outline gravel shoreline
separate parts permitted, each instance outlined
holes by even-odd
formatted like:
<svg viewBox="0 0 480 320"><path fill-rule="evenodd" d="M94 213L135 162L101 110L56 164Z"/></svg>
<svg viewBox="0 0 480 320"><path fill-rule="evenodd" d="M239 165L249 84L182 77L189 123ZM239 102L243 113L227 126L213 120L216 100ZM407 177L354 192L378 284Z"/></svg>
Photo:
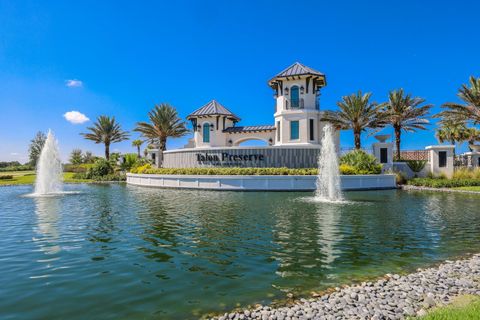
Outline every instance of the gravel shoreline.
<svg viewBox="0 0 480 320"><path fill-rule="evenodd" d="M425 269L419 269L415 272L407 275L388 274L382 279L372 282L364 282L358 285L347 286L342 288L335 288L335 291L316 298L302 299L292 305L281 307L258 306L254 309L245 309L240 311L228 313L211 319L219 320L236 319L289 320L318 319L403 319L407 317L425 315L427 310L433 307L447 304L455 297L462 294L480 295L480 253L466 259L451 261L447 260L439 266Z"/></svg>

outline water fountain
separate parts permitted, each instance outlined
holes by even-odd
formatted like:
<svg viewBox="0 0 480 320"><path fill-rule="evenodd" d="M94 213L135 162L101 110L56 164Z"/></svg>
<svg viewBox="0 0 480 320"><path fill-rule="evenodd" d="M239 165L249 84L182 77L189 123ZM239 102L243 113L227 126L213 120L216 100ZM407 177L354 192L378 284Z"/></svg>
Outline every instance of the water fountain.
<svg viewBox="0 0 480 320"><path fill-rule="evenodd" d="M338 160L335 143L334 142L334 128L328 123L323 129L323 134L320 153L318 159L318 167L319 171L316 183L317 188L316 193L315 200L333 202L340 202L344 199L341 190Z"/></svg>
<svg viewBox="0 0 480 320"><path fill-rule="evenodd" d="M49 130L46 140L37 163L37 171L34 195L48 195L57 194L62 192L62 166L57 142L52 132Z"/></svg>

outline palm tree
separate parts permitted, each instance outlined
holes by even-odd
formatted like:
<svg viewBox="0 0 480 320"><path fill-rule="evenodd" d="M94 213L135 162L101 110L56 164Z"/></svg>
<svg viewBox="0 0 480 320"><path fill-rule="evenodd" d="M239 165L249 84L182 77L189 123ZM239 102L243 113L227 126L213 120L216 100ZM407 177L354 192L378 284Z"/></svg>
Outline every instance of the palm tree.
<svg viewBox="0 0 480 320"><path fill-rule="evenodd" d="M439 142L443 143L447 141L454 145L458 142L462 142L469 139L469 133L467 128L464 122L449 120L440 120L440 127L436 131L436 137Z"/></svg>
<svg viewBox="0 0 480 320"><path fill-rule="evenodd" d="M127 140L129 136L128 132L122 130L120 124L116 123L115 117L110 117L102 115L98 117L93 127L88 127L89 133L80 133L85 138L91 140L98 144L102 142L105 146L105 157L108 161L110 158L110 144Z"/></svg>
<svg viewBox="0 0 480 320"><path fill-rule="evenodd" d="M425 99L418 97L413 97L409 94L405 94L403 89L394 90L389 93L389 99L386 103L382 104L384 107L382 116L382 120L386 124L390 124L394 129L397 154L395 159L400 160L401 156L401 136L402 130L406 132L415 132L417 129L426 130L425 125L430 124L429 120L425 118L432 106L429 104L421 106L425 101Z"/></svg>
<svg viewBox="0 0 480 320"><path fill-rule="evenodd" d="M480 141L480 130L473 128L469 127L471 128L467 128L465 134L465 140L463 141L468 141L469 145L473 145L476 142Z"/></svg>
<svg viewBox="0 0 480 320"><path fill-rule="evenodd" d="M357 93L342 97L342 101L336 102L340 110L336 111L325 111L321 117L321 121L327 121L331 123L336 127L340 129L353 129L355 148L357 149L361 149L361 132L365 131L369 128L379 128L383 126L379 119L379 113L381 106L374 102L370 102L371 93L362 94L360 90Z"/></svg>
<svg viewBox="0 0 480 320"><path fill-rule="evenodd" d="M143 143L143 141L139 139L137 139L132 141L132 146L137 148L137 153L139 158L141 157L141 153L140 150L141 146Z"/></svg>
<svg viewBox="0 0 480 320"><path fill-rule="evenodd" d="M459 91L457 95L466 104L452 103L446 103L441 106L447 109L435 116L437 117L441 117L445 119L450 119L460 121L471 121L475 124L480 124L480 78L476 78L472 76L469 78L470 86L469 88L466 84L463 84Z"/></svg>
<svg viewBox="0 0 480 320"><path fill-rule="evenodd" d="M148 115L151 123L143 122L138 122L134 131L140 132L142 136L159 145L159 149L162 151L166 150L167 137L180 137L185 135L189 132L186 127L186 123L179 118L176 109L172 106L166 103L162 103L159 105L155 105L154 109L149 112Z"/></svg>

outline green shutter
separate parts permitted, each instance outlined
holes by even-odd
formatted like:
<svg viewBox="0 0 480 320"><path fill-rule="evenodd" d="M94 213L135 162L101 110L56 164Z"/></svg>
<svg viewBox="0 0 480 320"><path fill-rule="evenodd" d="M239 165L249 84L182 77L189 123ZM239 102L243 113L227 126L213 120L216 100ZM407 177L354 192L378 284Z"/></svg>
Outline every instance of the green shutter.
<svg viewBox="0 0 480 320"><path fill-rule="evenodd" d="M203 127L203 142L205 143L209 143L210 141L210 126L207 122Z"/></svg>
<svg viewBox="0 0 480 320"><path fill-rule="evenodd" d="M299 121L291 121L290 124L290 140L298 140L299 138Z"/></svg>

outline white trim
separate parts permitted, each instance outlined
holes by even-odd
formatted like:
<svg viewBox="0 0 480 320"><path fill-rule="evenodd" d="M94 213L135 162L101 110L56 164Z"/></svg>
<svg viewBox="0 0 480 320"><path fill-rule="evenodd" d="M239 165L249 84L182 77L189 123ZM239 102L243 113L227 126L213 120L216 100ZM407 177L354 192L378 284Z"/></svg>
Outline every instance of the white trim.
<svg viewBox="0 0 480 320"><path fill-rule="evenodd" d="M234 176L222 175L168 175L146 174L135 174L127 173L127 183L131 185L144 186L163 188L197 189L236 191L314 191L316 187L317 176L299 176L295 175L289 176L269 176L265 175L261 176L246 176L238 175ZM391 189L396 188L396 176L391 174L380 174L378 175L344 175L340 176L342 190L362 190Z"/></svg>
<svg viewBox="0 0 480 320"><path fill-rule="evenodd" d="M173 153L193 151L206 151L225 150L229 150L240 149L244 150L253 149L280 149L284 148L288 149L295 148L299 148L299 149L303 148L320 149L320 146L317 144L303 144L296 143L292 144L287 144L267 146L236 146L214 147L205 147L191 148L187 148L167 150L162 153Z"/></svg>
<svg viewBox="0 0 480 320"><path fill-rule="evenodd" d="M425 150L438 149L453 149L456 147L453 145L430 145L432 146L427 146L426 145Z"/></svg>

